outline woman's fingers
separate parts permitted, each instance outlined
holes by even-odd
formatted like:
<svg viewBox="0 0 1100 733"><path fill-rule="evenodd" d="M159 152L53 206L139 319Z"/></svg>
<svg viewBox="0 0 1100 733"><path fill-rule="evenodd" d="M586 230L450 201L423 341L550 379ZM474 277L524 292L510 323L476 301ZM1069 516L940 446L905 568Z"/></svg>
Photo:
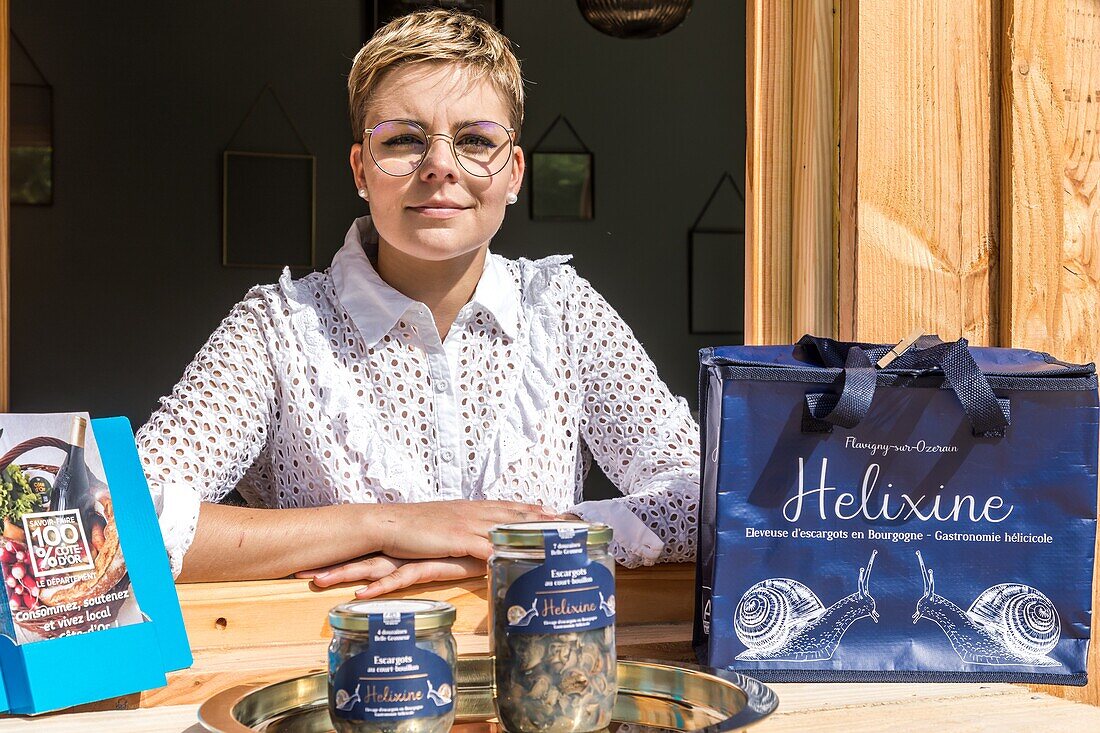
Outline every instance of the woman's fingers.
<svg viewBox="0 0 1100 733"><path fill-rule="evenodd" d="M317 576L325 574L342 567L351 562L357 562L366 558L359 558L342 562L323 567L300 571L294 573L294 577L300 579L311 579Z"/></svg>
<svg viewBox="0 0 1100 733"><path fill-rule="evenodd" d="M317 587L324 588L348 582L372 581L386 576L398 570L405 561L382 555L377 555L371 557L352 561L324 569L324 572L313 575L311 580Z"/></svg>
<svg viewBox="0 0 1100 733"><path fill-rule="evenodd" d="M391 573L355 591L356 598L365 599L376 597L388 593L422 582L428 582L425 578L426 573L425 565L434 561L412 561Z"/></svg>
<svg viewBox="0 0 1100 733"><path fill-rule="evenodd" d="M474 557L448 558L420 560L406 560L380 555L376 555L312 571L303 571L295 575L310 577L315 585L321 588L352 582L368 581L368 586L355 592L358 598L371 598L420 583L454 580L482 575L486 572L485 560Z"/></svg>
<svg viewBox="0 0 1100 733"><path fill-rule="evenodd" d="M356 597L362 599L372 598L399 590L416 584L454 580L484 575L486 571L485 563L475 558L461 558L407 561L390 573L356 591Z"/></svg>

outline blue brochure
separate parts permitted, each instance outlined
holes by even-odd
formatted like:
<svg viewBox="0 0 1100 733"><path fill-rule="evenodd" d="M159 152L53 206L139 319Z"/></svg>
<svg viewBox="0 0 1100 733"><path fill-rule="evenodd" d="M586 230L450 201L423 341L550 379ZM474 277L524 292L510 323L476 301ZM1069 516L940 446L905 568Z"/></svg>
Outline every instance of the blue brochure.
<svg viewBox="0 0 1100 733"><path fill-rule="evenodd" d="M187 668L192 661L179 604L154 508L126 418L88 420L84 414L14 415L0 415L0 518L4 522L0 543L0 595L5 603L0 609L0 709L14 713L33 714L164 686L167 672ZM59 674L57 670L85 670L89 673Z"/></svg>

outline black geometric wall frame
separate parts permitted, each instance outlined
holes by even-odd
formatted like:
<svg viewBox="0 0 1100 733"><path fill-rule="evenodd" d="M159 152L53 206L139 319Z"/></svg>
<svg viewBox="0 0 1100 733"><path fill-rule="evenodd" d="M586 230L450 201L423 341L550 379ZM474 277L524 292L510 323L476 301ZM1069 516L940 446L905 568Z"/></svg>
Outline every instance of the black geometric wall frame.
<svg viewBox="0 0 1100 733"><path fill-rule="evenodd" d="M316 261L316 160L314 155L225 150L223 154L223 232L222 263L225 267L314 269Z"/></svg>
<svg viewBox="0 0 1100 733"><path fill-rule="evenodd" d="M531 154L530 218L535 220L578 221L594 219L594 155L589 152L544 152L538 151Z"/></svg>
<svg viewBox="0 0 1100 733"><path fill-rule="evenodd" d="M745 197L729 172L723 174L688 233L688 319L689 333L744 337L744 288L745 238L743 226L707 226L702 223L709 209L724 185L731 186L743 207Z"/></svg>
<svg viewBox="0 0 1100 733"><path fill-rule="evenodd" d="M11 32L13 60L25 71L26 80L11 81L9 86L10 98L9 202L18 205L51 205L53 201L54 168L53 119L53 89L20 39Z"/></svg>
<svg viewBox="0 0 1100 733"><path fill-rule="evenodd" d="M560 114L538 140L530 152L529 205L531 219L547 221L587 221L595 218L595 168L594 155L585 144L567 118ZM542 144L559 123L563 123L574 138L576 144L569 148L547 147Z"/></svg>
<svg viewBox="0 0 1100 733"><path fill-rule="evenodd" d="M272 87L266 84L238 127L223 153L222 262L224 267L314 269L316 262L316 158L309 150ZM264 141L250 146L241 144L242 132L245 128L255 138L259 132ZM266 125L256 113L264 99L269 100ZM299 147L302 151L270 150L269 147ZM274 140L272 130L281 131L282 140Z"/></svg>

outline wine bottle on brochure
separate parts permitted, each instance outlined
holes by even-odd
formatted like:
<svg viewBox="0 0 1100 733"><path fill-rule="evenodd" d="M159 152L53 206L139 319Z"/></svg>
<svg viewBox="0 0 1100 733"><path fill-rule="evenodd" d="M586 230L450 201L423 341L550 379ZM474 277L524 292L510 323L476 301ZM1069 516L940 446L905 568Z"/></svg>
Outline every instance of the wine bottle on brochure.
<svg viewBox="0 0 1100 733"><path fill-rule="evenodd" d="M53 494L54 500L51 507L52 511L79 510L85 532L90 532L95 513L95 498L92 494L89 472L85 462L85 441L87 422L83 417L73 416L70 432L68 454L58 472Z"/></svg>

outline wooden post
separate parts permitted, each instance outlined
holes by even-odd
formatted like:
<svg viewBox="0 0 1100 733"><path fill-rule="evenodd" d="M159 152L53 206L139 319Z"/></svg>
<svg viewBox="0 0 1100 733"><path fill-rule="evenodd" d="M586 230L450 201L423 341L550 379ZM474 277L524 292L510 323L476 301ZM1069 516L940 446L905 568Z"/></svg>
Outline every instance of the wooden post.
<svg viewBox="0 0 1100 733"><path fill-rule="evenodd" d="M839 60L839 80L837 86L838 165L837 250L837 293L836 308L837 334L840 339L850 341L855 340L857 325L856 295L859 289L858 250L858 107L859 85L859 0L842 0L840 4L839 36L836 43Z"/></svg>
<svg viewBox="0 0 1100 733"><path fill-rule="evenodd" d="M805 333L822 336L834 336L836 324L833 283L834 261L833 241L834 179L833 173L836 148L834 143L833 46L833 10L831 0L808 0L794 4L793 12L792 233L791 279L792 315L791 337L796 339Z"/></svg>
<svg viewBox="0 0 1100 733"><path fill-rule="evenodd" d="M747 4L747 75L746 102L748 136L746 150L746 197L745 342L757 344L789 342L791 335L791 112L792 100L791 77L791 8L788 3L775 0L751 0Z"/></svg>
<svg viewBox="0 0 1100 733"><path fill-rule="evenodd" d="M923 3L907 1L886 3L842 2L841 180L839 321L841 337L866 341L895 342L917 326L951 339L966 335L975 345L996 343L996 237L998 226L996 115L998 98L993 43L1001 19L992 0L961 3L945 0Z"/></svg>
<svg viewBox="0 0 1100 733"><path fill-rule="evenodd" d="M1055 350L1059 329L1062 245L1064 240L1062 174L1065 113L1062 91L1066 59L1065 52L1064 4L1045 0L1010 0L1004 4L1002 155L1004 161L1002 185L1001 297L1002 325L1001 342L1007 346Z"/></svg>
<svg viewBox="0 0 1100 733"><path fill-rule="evenodd" d="M1100 4L1093 0L1049 2L1014 0L1005 4L1004 86L1003 123L1004 194L1002 201L1004 226L1002 292L1002 342L1007 345L1047 350L1066 360L1089 361L1100 357L1100 216L1100 38Z"/></svg>
<svg viewBox="0 0 1100 733"><path fill-rule="evenodd" d="M1064 206L1062 263L1057 271L1061 279L1060 326L1054 352L1075 361L1095 361L1100 358L1100 206L1100 3L1095 0L1069 0L1066 7L1064 36L1066 57L1064 93L1065 118L1063 150L1066 156L1061 172ZM1095 550L1091 633L1092 653L1088 669L1089 685L1084 688L1064 688L1058 693L1065 698L1100 706L1100 652L1097 647L1100 629L1100 542L1099 536Z"/></svg>
<svg viewBox="0 0 1100 733"><path fill-rule="evenodd" d="M1062 267L1057 270L1061 278L1058 339L1055 346L1061 357L1079 361L1094 361L1100 358L1100 215L1100 0L1069 0L1066 4L1064 33L1065 63L1064 85L1058 92L1064 95L1064 127L1063 150L1065 157L1060 173L1064 206Z"/></svg>
<svg viewBox="0 0 1100 733"><path fill-rule="evenodd" d="M1002 193L1001 338L1003 345L1039 349L1071 361L1095 361L1100 354L1100 81L1100 4L1094 0L1005 0L1004 11L1002 134ZM1100 657L1096 650L1100 589L1096 582L1100 564L1094 566L1092 642L1087 687L1036 686L1044 692L1100 706Z"/></svg>
<svg viewBox="0 0 1100 733"><path fill-rule="evenodd" d="M748 132L746 164L746 343L787 343L805 333L830 336L836 335L836 257L838 186L837 78L835 0L809 0L793 4L775 0L753 0L747 4L747 89Z"/></svg>

